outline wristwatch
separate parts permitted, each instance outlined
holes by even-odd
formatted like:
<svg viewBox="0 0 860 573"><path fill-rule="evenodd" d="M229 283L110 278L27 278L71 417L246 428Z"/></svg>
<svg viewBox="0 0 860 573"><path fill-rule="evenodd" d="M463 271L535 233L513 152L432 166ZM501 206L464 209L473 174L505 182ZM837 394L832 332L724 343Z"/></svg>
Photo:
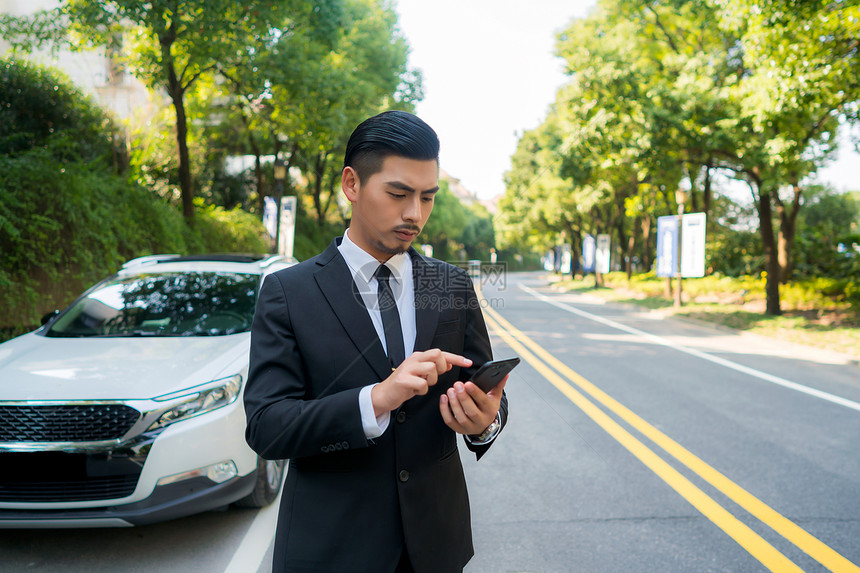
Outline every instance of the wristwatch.
<svg viewBox="0 0 860 573"><path fill-rule="evenodd" d="M500 415L497 413L495 418L485 430L480 435L469 435L470 442L474 444L481 444L486 443L497 435L501 428L501 424Z"/></svg>

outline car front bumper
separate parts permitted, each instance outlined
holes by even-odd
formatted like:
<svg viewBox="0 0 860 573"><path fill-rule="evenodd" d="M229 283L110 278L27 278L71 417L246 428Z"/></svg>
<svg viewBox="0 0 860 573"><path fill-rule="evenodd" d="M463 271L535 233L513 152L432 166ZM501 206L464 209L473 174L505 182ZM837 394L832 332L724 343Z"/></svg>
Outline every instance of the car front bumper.
<svg viewBox="0 0 860 573"><path fill-rule="evenodd" d="M225 506L251 493L257 480L256 470L244 476L238 476L217 485L206 477L199 477L157 487L149 497L134 503L104 507L73 509L42 509L36 510L14 509L0 509L0 528L9 529L106 527L128 527L145 525L191 515Z"/></svg>

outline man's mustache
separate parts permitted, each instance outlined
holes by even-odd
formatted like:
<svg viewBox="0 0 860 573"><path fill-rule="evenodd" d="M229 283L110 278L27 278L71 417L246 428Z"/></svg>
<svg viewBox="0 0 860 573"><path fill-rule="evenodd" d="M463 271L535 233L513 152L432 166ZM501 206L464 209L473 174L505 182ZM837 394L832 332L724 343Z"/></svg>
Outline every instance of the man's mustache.
<svg viewBox="0 0 860 573"><path fill-rule="evenodd" d="M421 233L421 228L416 225L412 225L406 224L407 225L402 225L395 227L394 231L408 231L417 233Z"/></svg>

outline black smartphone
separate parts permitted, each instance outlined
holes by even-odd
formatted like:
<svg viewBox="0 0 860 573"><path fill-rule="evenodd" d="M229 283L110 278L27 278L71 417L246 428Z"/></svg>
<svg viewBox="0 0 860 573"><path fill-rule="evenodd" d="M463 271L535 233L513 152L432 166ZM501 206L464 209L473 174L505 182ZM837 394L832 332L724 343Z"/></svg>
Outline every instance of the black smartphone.
<svg viewBox="0 0 860 573"><path fill-rule="evenodd" d="M495 360L484 363L475 373L472 378L472 382L474 383L485 392L487 392L496 386L520 361L520 357L516 357L508 359Z"/></svg>

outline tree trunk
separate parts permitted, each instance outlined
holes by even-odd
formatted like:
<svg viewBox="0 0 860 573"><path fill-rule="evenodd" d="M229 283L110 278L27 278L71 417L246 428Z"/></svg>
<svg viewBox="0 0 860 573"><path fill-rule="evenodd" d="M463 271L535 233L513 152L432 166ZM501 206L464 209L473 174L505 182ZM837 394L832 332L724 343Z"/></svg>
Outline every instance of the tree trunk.
<svg viewBox="0 0 860 573"><path fill-rule="evenodd" d="M187 120L183 98L183 94L180 90L178 97L174 99L174 106L176 111L177 125L177 137L179 160L179 180L182 199L183 214L188 222L193 222L194 216L193 200L194 196L191 174L190 163L190 157L187 142Z"/></svg>
<svg viewBox="0 0 860 573"><path fill-rule="evenodd" d="M685 169L688 178L690 182L690 188L687 200L688 212L698 212L698 196L696 192L696 188L699 170L701 169L701 166L695 165L696 169L695 175L689 167Z"/></svg>
<svg viewBox="0 0 860 573"><path fill-rule="evenodd" d="M629 282L632 278L632 274L633 270L632 267L637 236L640 225L640 219L638 216L634 221L633 226L633 230L627 241L627 248L625 257L627 269L627 278Z"/></svg>
<svg viewBox="0 0 860 573"><path fill-rule="evenodd" d="M176 39L176 24L174 20L159 38L161 53L161 64L167 76L167 92L172 101L176 115L176 132L179 160L179 168L178 175L182 200L183 214L186 220L192 224L194 220L193 195L189 153L187 143L187 118L184 103L184 96L185 88L177 76L171 51L172 45Z"/></svg>
<svg viewBox="0 0 860 573"><path fill-rule="evenodd" d="M781 201L777 201L777 211L780 222L780 227L778 237L778 258L780 270L780 283L784 284L791 278L793 271L793 248L796 232L796 221L800 205L802 190L795 181L792 185L794 195L792 201L792 207L790 211L786 209Z"/></svg>
<svg viewBox="0 0 860 573"><path fill-rule="evenodd" d="M335 181L340 178L341 170L337 165L327 162L328 183L324 186L328 193L326 201L323 208L323 213L328 214L332 202L337 195L335 188ZM320 226L324 225L321 221Z"/></svg>
<svg viewBox="0 0 860 573"><path fill-rule="evenodd" d="M651 252L650 246L651 236L651 216L647 214L641 218L642 243L641 247L643 267L647 272L651 269L652 263L650 258Z"/></svg>
<svg viewBox="0 0 860 573"><path fill-rule="evenodd" d="M758 214L760 221L759 227L766 257L766 313L770 315L780 315L781 311L779 287L780 267L772 217L771 192L759 186Z"/></svg>
<svg viewBox="0 0 860 573"><path fill-rule="evenodd" d="M263 172L261 162L261 152L257 143L250 130L248 130L248 140L254 156L254 165L255 185L258 198L261 220L264 216L265 212L265 196Z"/></svg>
<svg viewBox="0 0 860 573"><path fill-rule="evenodd" d="M315 158L313 194L313 201L317 217L317 225L321 227L324 225L325 217L325 213L323 207L321 195L324 181L326 162L326 156L325 152L318 152Z"/></svg>
<svg viewBox="0 0 860 573"><path fill-rule="evenodd" d="M712 197L712 187L711 170L713 166L713 159L709 158L705 168L705 178L703 192L703 211L708 217L710 213Z"/></svg>

